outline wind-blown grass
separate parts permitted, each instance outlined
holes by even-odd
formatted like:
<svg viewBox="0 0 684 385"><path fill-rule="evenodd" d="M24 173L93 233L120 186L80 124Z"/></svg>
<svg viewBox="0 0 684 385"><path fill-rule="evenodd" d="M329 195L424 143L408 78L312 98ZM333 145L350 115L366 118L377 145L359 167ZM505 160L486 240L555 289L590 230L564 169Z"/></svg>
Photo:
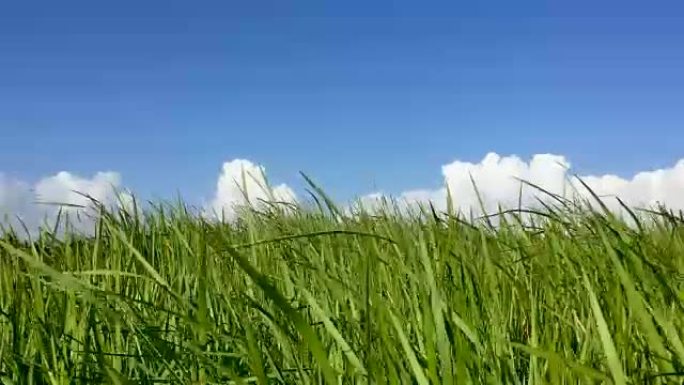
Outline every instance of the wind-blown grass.
<svg viewBox="0 0 684 385"><path fill-rule="evenodd" d="M184 206L158 205L144 212L102 212L94 236L84 237L69 233L57 238L47 229L29 243L9 232L0 239L0 382L7 384L141 383L206 384L478 384L681 383L684 379L684 219L666 211L634 214L631 225L611 214L578 204L549 206L544 211L506 214L495 224L468 221L428 209L412 215L399 215L390 210L345 216L320 194L319 210L278 210L277 205L264 212L246 212L233 224L216 223L191 214Z"/></svg>

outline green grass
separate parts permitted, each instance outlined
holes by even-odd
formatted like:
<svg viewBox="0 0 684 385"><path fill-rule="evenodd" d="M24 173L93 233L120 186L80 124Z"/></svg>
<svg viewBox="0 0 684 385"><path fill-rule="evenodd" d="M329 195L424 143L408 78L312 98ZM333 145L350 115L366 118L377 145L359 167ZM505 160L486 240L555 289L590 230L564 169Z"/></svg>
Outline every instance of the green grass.
<svg viewBox="0 0 684 385"><path fill-rule="evenodd" d="M102 213L94 237L78 236L68 231L60 238L45 230L30 243L7 233L0 240L0 384L76 384L80 383L265 384L667 384L684 382L684 219L666 211L634 215L628 223L608 213L565 202L536 213L509 214L494 225L433 212L430 208L402 216L387 208L378 213L346 216L318 191L319 208L283 212L277 206L266 212L246 212L232 225L199 219L181 205L159 205L142 213Z"/></svg>

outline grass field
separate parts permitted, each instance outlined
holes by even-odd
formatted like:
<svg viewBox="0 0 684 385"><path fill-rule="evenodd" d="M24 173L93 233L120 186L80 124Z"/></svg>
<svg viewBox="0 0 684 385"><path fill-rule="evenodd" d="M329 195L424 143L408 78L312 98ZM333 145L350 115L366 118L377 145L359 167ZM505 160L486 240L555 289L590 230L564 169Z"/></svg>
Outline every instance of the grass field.
<svg viewBox="0 0 684 385"><path fill-rule="evenodd" d="M586 205L558 203L537 213L510 214L495 224L425 211L399 216L389 207L378 212L343 217L320 195L321 206L285 212L275 207L264 212L247 211L232 225L199 219L179 204L101 215L94 237L80 237L70 233L58 238L46 230L30 244L8 233L0 239L0 380L2 384L155 383L188 384L564 384L667 384L684 382L684 219L667 211L636 214L628 222Z"/></svg>

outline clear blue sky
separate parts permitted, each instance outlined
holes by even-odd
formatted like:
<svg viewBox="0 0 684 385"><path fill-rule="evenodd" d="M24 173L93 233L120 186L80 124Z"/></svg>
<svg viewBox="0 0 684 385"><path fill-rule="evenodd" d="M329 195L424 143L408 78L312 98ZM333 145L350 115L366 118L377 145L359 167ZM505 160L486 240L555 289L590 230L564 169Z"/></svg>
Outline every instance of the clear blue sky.
<svg viewBox="0 0 684 385"><path fill-rule="evenodd" d="M551 1L428 2L418 1L272 1L4 1L0 6L0 171L29 181L64 169L87 177L99 170L121 171L125 184L144 196L168 196L178 191L190 199L211 195L222 161L240 157L264 164L272 180L297 185L299 169L311 174L335 195L344 198L380 187L393 192L415 187L432 187L440 183L440 166L455 159L478 161L489 151L526 156L543 152L563 153L583 172L629 174L636 171L669 166L684 155L684 6L681 2Z"/></svg>

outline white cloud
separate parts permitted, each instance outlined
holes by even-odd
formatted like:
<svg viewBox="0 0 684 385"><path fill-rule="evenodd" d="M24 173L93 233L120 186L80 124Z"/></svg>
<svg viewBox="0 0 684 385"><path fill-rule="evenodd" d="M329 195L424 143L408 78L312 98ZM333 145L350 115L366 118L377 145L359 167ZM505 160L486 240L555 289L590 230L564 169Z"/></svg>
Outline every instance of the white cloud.
<svg viewBox="0 0 684 385"><path fill-rule="evenodd" d="M86 195L91 197L103 204L107 205L116 204L116 199L115 190L120 185L121 179L120 174L113 172L97 172L92 179L87 179L65 172L59 172L58 174L43 179L38 182L35 187L35 193L38 201L45 202L53 202L64 203L72 205L88 206L91 201Z"/></svg>
<svg viewBox="0 0 684 385"><path fill-rule="evenodd" d="M25 212L30 203L29 198L31 194L30 186L24 182L12 179L1 173L0 174L0 223L4 221L5 217L9 218L20 212Z"/></svg>
<svg viewBox="0 0 684 385"><path fill-rule="evenodd" d="M570 164L564 156L549 154L536 154L528 162L516 156L501 156L495 153L489 153L478 163L455 161L442 167L444 187L427 190L414 190L401 193L396 199L400 208L405 208L418 203L432 202L437 209L445 210L447 202L447 186L452 197L455 209L467 214L481 215L482 211L478 198L478 191L486 213L495 213L500 205L504 209L516 209L519 203L526 208L535 207L538 198L547 202L551 200L549 196L529 186L523 185L521 190L521 179L539 186L554 194L570 198L590 198L590 194L573 175ZM583 175L579 176L592 190L602 197L608 207L617 211L621 208L615 197L620 197L628 206L644 208L653 207L657 204L663 204L674 210L684 209L684 158L670 168L641 172L627 179L612 175ZM361 198L360 203L363 207L373 209L377 207L379 201L385 194L376 192ZM473 186L474 180L477 192Z"/></svg>
<svg viewBox="0 0 684 385"><path fill-rule="evenodd" d="M93 230L92 216L83 214L93 214L90 196L110 209L122 207L129 210L132 205L132 195L121 188L121 176L115 172L99 172L88 179L68 172L63 171L32 183L10 178L0 172L0 224L8 224L21 232L21 223L25 223L33 235L40 225L52 226L60 207L56 204L71 205L62 207L63 212L68 214L75 229L86 233ZM296 196L293 190L285 184L268 187L264 168L247 160L237 159L224 163L216 185L215 197L204 208L204 214L223 213L225 219L232 220L237 214L237 210L247 205L257 208L263 207L266 202L296 202Z"/></svg>
<svg viewBox="0 0 684 385"><path fill-rule="evenodd" d="M39 226L45 224L52 226L60 209L60 205L72 205L62 207L62 212L68 214L72 225L79 231L88 232L92 230L93 226L92 217L83 214L90 214L93 207L92 201L83 195L90 196L109 208L119 207L121 201L125 204L130 201L130 194L120 191L121 178L119 174L114 172L98 172L91 178L85 178L66 172L60 172L52 176L46 177L32 184L0 174L0 223L9 224L21 233L20 223L25 224L31 233L35 233Z"/></svg>
<svg viewBox="0 0 684 385"><path fill-rule="evenodd" d="M296 202L296 195L292 189L285 184L271 186L267 183L265 170L263 166L255 164L248 160L242 159L237 159L224 163L216 187L215 196L206 209L209 215L216 215L230 221L235 218L240 208L250 206L254 208L263 208L266 202L286 202L291 203Z"/></svg>
<svg viewBox="0 0 684 385"><path fill-rule="evenodd" d="M401 210L408 210L418 204L432 202L437 210L446 210L447 186L452 196L455 209L465 213L482 214L472 180L477 185L486 213L496 212L499 205L505 208L517 208L519 199L523 207L534 207L537 199L549 201L549 197L528 186L522 186L517 178L533 183L555 194L571 198L576 196L589 198L589 194L572 176L569 163L563 155L537 154L527 161L515 156L504 156L490 152L478 163L455 161L442 167L443 187L411 190L398 194L396 202ZM66 172L61 172L32 183L14 179L0 173L0 223L8 222L17 229L19 217L33 232L46 221L50 225L59 209L55 206L39 204L36 202L50 202L89 206L91 201L74 191L91 196L108 207L130 206L132 195L121 191L121 176L114 172L99 172L88 179ZM619 205L613 197L618 196L632 207L651 207L657 204L664 204L674 210L684 210L684 158L669 168L640 172L629 178L623 178L613 175L584 175L580 176L612 209L619 210ZM213 197L203 208L205 215L222 214L226 220L234 220L240 207L249 206L260 208L267 202L298 202L293 190L285 184L269 187L264 167L244 159L236 159L223 164ZM359 204L366 208L377 209L387 194L378 192L359 198ZM81 215L82 222L74 224L77 229L87 231L93 223ZM71 214L82 214L84 210L68 206L65 211Z"/></svg>

